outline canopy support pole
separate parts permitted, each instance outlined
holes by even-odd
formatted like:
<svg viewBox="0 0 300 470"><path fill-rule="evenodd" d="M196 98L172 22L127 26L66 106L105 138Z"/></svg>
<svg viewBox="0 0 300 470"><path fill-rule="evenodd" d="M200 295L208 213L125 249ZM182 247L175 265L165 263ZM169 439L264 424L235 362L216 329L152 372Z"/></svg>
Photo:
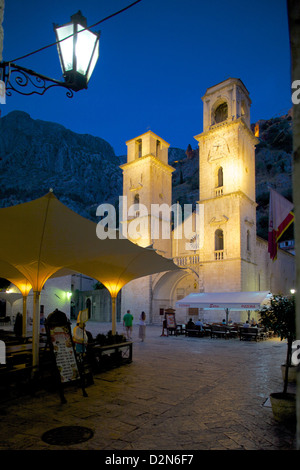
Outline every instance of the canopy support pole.
<svg viewBox="0 0 300 470"><path fill-rule="evenodd" d="M32 348L33 346L32 353L32 358L33 364L32 362L33 367L37 367L39 363L39 344L40 322L40 291L34 291L33 304L33 329Z"/></svg>
<svg viewBox="0 0 300 470"><path fill-rule="evenodd" d="M26 336L27 332L27 296L25 295L23 295L23 302L22 319L22 335L25 336Z"/></svg>
<svg viewBox="0 0 300 470"><path fill-rule="evenodd" d="M229 313L229 309L227 308L225 308L226 316L226 325L228 325Z"/></svg>
<svg viewBox="0 0 300 470"><path fill-rule="evenodd" d="M112 302L112 334L115 335L116 333L116 296L111 296Z"/></svg>

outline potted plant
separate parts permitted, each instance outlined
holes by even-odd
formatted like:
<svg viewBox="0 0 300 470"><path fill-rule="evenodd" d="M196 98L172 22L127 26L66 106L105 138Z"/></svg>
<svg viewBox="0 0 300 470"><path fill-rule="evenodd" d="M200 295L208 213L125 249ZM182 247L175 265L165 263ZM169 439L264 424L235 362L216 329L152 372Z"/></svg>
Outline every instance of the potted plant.
<svg viewBox="0 0 300 470"><path fill-rule="evenodd" d="M293 296L289 297L285 297L281 295L275 295L271 300L269 306L265 306L260 310L261 324L272 331L279 336L281 340L287 339L287 352L285 368L283 392L277 393L271 393L270 397L274 418L278 421L294 421L296 416L296 393L288 393L289 374L289 370L292 366L291 362L292 354L292 348L293 342L296 338L295 300Z"/></svg>

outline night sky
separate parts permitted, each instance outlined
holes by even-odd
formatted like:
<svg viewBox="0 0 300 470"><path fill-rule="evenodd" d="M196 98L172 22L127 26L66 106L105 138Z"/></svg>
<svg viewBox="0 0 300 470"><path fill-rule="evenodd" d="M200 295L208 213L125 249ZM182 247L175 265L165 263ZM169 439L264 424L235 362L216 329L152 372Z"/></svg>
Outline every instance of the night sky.
<svg viewBox="0 0 300 470"><path fill-rule="evenodd" d="M63 88L48 90L44 96L24 97L15 93L1 107L1 118L13 110L23 110L35 119L57 122L78 133L89 134L104 138L112 145L117 155L123 155L127 152L125 142L151 129L173 147L186 149L189 143L196 149L197 143L193 137L202 132L202 98L207 88L231 77L240 78L249 91L252 102L251 113L251 122L284 114L291 108L289 35L285 0L209 0L143 0L130 9L92 29L96 31L101 30L100 56L87 90L76 93L72 99L67 98ZM91 25L132 3L133 0L54 0L47 2L36 0L5 0L4 21L4 41L3 60L12 61L41 47L55 42L53 23L61 25L70 21L70 16L80 10ZM54 46L16 63L53 78L62 79L56 47Z"/></svg>

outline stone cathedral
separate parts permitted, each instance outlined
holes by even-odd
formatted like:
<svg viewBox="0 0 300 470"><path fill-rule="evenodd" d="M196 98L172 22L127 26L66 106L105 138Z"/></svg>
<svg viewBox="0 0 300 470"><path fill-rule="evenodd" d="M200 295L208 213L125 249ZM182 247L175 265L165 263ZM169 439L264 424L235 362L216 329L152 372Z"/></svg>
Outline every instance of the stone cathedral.
<svg viewBox="0 0 300 470"><path fill-rule="evenodd" d="M157 218L160 228L172 227L170 237L153 239L149 224L145 224L145 218L150 217L153 205L172 204L172 173L174 169L168 163L168 143L162 138L150 131L127 142L127 162L121 166L123 173L123 196L127 196L128 206L133 205L137 210L122 222L127 224L133 219L141 225L140 236L132 241L143 246L152 246L161 255L172 259L181 268L178 272L162 273L142 278L131 282L122 289L122 316L129 308L136 320L143 309L149 321L155 323L161 321L164 310L175 306L175 302L192 292L228 292L268 290L273 293L288 294L291 288L295 287L294 255L280 250L276 262L269 258L267 241L256 236L255 163L255 147L258 142L250 127L250 110L251 102L248 91L240 79L230 78L207 89L203 99L203 132L195 137L199 145L199 206L201 210L201 233L196 232L187 244L187 238L176 236L180 224L172 225L172 214L160 216L156 213L151 216ZM225 316L223 312L201 311L197 309L176 308L176 320L185 322L189 317L220 320ZM232 321L244 321L246 312L231 312ZM181 223L187 223L185 218Z"/></svg>

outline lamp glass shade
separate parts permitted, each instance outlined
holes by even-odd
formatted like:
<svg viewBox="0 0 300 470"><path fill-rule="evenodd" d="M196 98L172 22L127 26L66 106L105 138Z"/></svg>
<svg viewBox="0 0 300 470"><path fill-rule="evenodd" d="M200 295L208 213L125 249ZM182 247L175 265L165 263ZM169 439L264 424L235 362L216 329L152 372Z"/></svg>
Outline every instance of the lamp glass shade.
<svg viewBox="0 0 300 470"><path fill-rule="evenodd" d="M65 80L69 87L76 91L86 88L99 56L99 34L93 32L86 28L86 20L79 11L78 14L73 15L71 22L62 26L55 25L55 29L57 40L57 46L62 69Z"/></svg>
<svg viewBox="0 0 300 470"><path fill-rule="evenodd" d="M96 45L95 46L94 52L91 60L87 75L87 80L88 82L90 78L94 69L96 64L99 57L99 40L98 40Z"/></svg>
<svg viewBox="0 0 300 470"><path fill-rule="evenodd" d="M74 37L72 36L74 28L74 26L71 22L70 24L56 28L57 36L59 42L58 46L59 50L59 54L61 62L62 71L64 73L73 69L73 43Z"/></svg>
<svg viewBox="0 0 300 470"><path fill-rule="evenodd" d="M98 35L90 31L85 29L80 25L78 25L78 31L76 45L75 49L76 61L76 71L82 75L87 76L88 81L90 77L99 55L99 39Z"/></svg>

